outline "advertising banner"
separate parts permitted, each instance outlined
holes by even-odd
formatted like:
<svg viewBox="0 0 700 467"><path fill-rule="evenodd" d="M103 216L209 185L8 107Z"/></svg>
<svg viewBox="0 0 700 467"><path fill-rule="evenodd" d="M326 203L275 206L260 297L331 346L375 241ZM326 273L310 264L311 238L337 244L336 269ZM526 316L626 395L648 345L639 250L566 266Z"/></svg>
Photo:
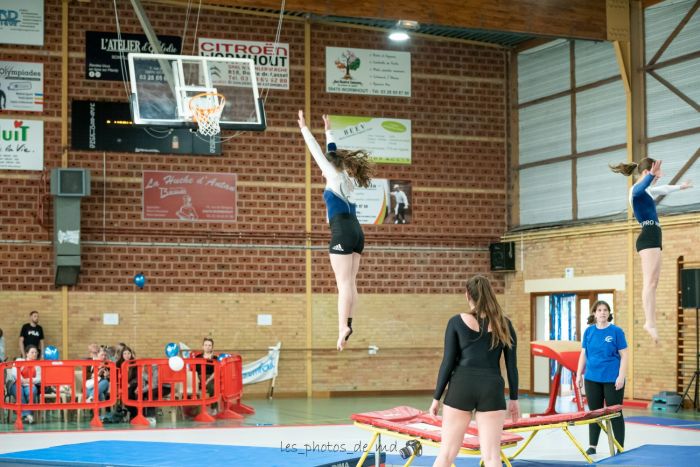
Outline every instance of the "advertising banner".
<svg viewBox="0 0 700 467"><path fill-rule="evenodd" d="M262 42L204 38L199 38L199 56L205 56L231 58L251 58L255 64L255 71L258 88L282 89L289 90L289 44L285 43ZM250 77L241 76L237 78L239 83L248 85Z"/></svg>
<svg viewBox="0 0 700 467"><path fill-rule="evenodd" d="M394 51L348 48L326 47L326 92L376 95L400 97L411 97L411 53Z"/></svg>
<svg viewBox="0 0 700 467"><path fill-rule="evenodd" d="M278 343L276 346L268 348L270 349L267 355L253 362L243 365L242 374L243 385L265 381L276 377L278 373L278 366L280 353L281 343Z"/></svg>
<svg viewBox="0 0 700 467"><path fill-rule="evenodd" d="M141 34L129 34L125 33L119 34L111 32L100 32L86 31L86 43L85 78L93 80L104 80L119 81L128 78L128 66L127 57L128 53L155 53L146 36ZM177 36L158 36L163 54L180 54L181 48L181 38Z"/></svg>
<svg viewBox="0 0 700 467"><path fill-rule="evenodd" d="M43 64L39 63L8 61L0 61L0 110L11 110L35 112L42 112L44 103L43 88L44 83L43 78Z"/></svg>
<svg viewBox="0 0 700 467"><path fill-rule="evenodd" d="M0 170L26 170L39 171L43 170L44 121L40 121L12 119L0 119Z"/></svg>
<svg viewBox="0 0 700 467"><path fill-rule="evenodd" d="M237 207L236 174L184 172L143 171L143 220L177 220L193 222L234 222L236 218Z"/></svg>
<svg viewBox="0 0 700 467"><path fill-rule="evenodd" d="M411 120L367 117L329 115L334 138L339 148L354 150L362 149L370 153L372 161L379 163L402 164L410 164L412 144Z"/></svg>
<svg viewBox="0 0 700 467"><path fill-rule="evenodd" d="M44 43L44 0L0 0L0 43L9 44L14 44L35 45L42 46Z"/></svg>
<svg viewBox="0 0 700 467"><path fill-rule="evenodd" d="M356 214L360 224L371 224L375 225L386 224L409 224L412 217L410 209L411 185L410 181L404 180L373 179L369 188L355 187L352 196L352 201L356 203Z"/></svg>

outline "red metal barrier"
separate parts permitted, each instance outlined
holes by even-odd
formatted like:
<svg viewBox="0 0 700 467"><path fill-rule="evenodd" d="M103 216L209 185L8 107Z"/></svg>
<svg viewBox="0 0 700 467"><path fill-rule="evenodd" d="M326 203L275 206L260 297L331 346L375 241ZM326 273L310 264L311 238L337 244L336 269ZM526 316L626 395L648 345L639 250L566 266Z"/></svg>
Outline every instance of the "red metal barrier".
<svg viewBox="0 0 700 467"><path fill-rule="evenodd" d="M116 368L113 362L103 362L91 360L76 360L36 361L7 362L0 364L0 374L5 382L6 373L14 373L15 402L9 402L6 397L6 384L0 384L0 407L16 412L15 428L23 429L21 413L23 410L32 411L61 410L65 411L86 409L94 411L90 426L103 426L98 414L101 408L113 406L116 402L117 393L116 376ZM99 386L98 371L101 367L110 372L109 398L99 402ZM85 402L88 388L88 369L92 371L93 393L93 401ZM28 403L22 403L22 386L28 386ZM47 402L47 396L55 398L54 402ZM48 392L47 388L52 388L54 392ZM26 385L21 380L25 379Z"/></svg>
<svg viewBox="0 0 700 467"><path fill-rule="evenodd" d="M224 408L216 417L220 419L242 418L242 414L251 414L255 412L253 408L241 403L243 390L241 357L237 355L221 361L199 358L185 359L185 367L178 372L169 368L168 359L144 359L125 361L118 370L114 363L89 360L43 361L21 361L0 363L0 376L4 377L8 371L20 375L14 383L16 397L14 402L6 401L6 384L0 384L0 407L17 413L16 429L23 429L21 411L26 410L93 410L92 426L102 426L99 416L99 409L116 405L118 397L124 405L137 408L138 414L130 423L137 425L149 425L143 413L145 408L188 406L200 406L201 410L195 421L210 422L215 420L206 410L207 406L217 403L221 398ZM109 376L108 398L99 402L99 369L108 370ZM207 393L207 369L213 374L212 394ZM28 403L22 403L22 386L28 387ZM93 401L86 402L89 384L93 391ZM28 375L22 383L22 373ZM92 374L91 378L87 377L89 370ZM31 368L39 369L31 372Z"/></svg>
<svg viewBox="0 0 700 467"><path fill-rule="evenodd" d="M222 360L221 365L221 396L223 404L223 409L216 417L220 419L239 419L243 418L243 414L251 414L255 413L254 408L241 403L243 391L242 372L242 360L240 355L233 355Z"/></svg>
<svg viewBox="0 0 700 467"><path fill-rule="evenodd" d="M122 404L129 406L136 407L139 414L130 421L135 425L149 425L143 413L144 408L183 406L201 406L201 412L194 420L208 423L215 420L207 412L206 407L217 402L220 396L220 389L219 384L214 384L213 394L208 395L206 388L206 367L213 367L215 383L220 380L220 370L218 362L201 358L185 359L185 367L179 371L174 371L169 367L168 359L142 359L125 361L121 368L121 386L120 393ZM130 382L129 373L135 369L136 384L130 392ZM196 383L199 375L199 385Z"/></svg>

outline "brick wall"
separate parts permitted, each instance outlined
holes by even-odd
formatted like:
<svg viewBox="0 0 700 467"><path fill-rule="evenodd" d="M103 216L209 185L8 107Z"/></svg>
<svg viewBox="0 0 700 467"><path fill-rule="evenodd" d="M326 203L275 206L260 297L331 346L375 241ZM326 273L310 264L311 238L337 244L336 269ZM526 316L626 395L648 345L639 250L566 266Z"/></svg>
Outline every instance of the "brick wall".
<svg viewBox="0 0 700 467"><path fill-rule="evenodd" d="M69 165L92 170L92 195L82 201L83 266L79 284L68 291L68 324L61 321L61 299L52 279L52 206L47 183L40 173L13 171L0 172L0 326L6 331L9 349L30 309L39 309L49 342L61 345L61 326L68 326L69 348L62 348L63 357L83 357L88 343L127 341L142 356L160 356L165 342L181 341L198 346L203 335L213 334L219 349L240 350L245 359L257 357L280 339L284 347L277 393L305 392L306 301L304 144L296 124L296 110L304 108L304 23L290 19L285 22L280 41L290 43L290 91L270 90L266 103L268 131L243 134L223 144L222 157L202 157L69 151ZM314 391L430 389L434 381L446 319L462 305L463 281L471 274L488 271L488 245L505 231L505 53L495 48L414 37L408 45L391 45L382 33L339 26L311 24L311 119L313 132L321 138L320 115L326 113L411 119L413 128L413 161L410 166L380 165L377 177L412 180L413 224L401 226L365 226L368 247L359 278L361 301L350 351L337 354L334 350L335 287L325 249L329 236L321 194L323 181L319 170L312 168L312 297ZM234 224L141 221L141 175L144 170L163 170L237 173L239 217ZM324 52L326 46L406 50L412 57L412 98L325 94ZM61 166L61 116L61 1L46 0L45 47L0 45L3 59L44 63L46 105L42 114L6 113L12 118L45 120L45 169ZM70 5L68 98L127 102L123 82L85 81L85 31L116 31L112 1L97 0ZM264 41L273 40L277 18L237 14L225 9L202 9L198 26L199 36ZM181 36L187 10L182 6L143 2L156 33ZM120 28L125 34L142 32L132 10L119 1ZM119 326L101 325L103 312L119 312ZM273 314L273 326L257 327L255 317L260 313ZM131 281L137 271L147 275L147 287L138 291ZM194 27L192 15L183 50L192 51ZM504 276L492 275L498 293L504 293ZM348 383L348 366L364 376ZM367 345L379 345L380 355L368 357ZM421 377L406 379L407 366Z"/></svg>
<svg viewBox="0 0 700 467"><path fill-rule="evenodd" d="M517 242L517 272L507 274L504 300L506 308L514 311L515 327L521 343L532 339L530 294L524 292L525 280L564 278L564 268L574 267L576 277L588 276L619 275L627 276L625 290L616 290L614 294L615 322L625 331L634 360L631 375L635 382L628 382L625 397L649 400L653 394L663 390L676 391L678 376L687 383L692 375L691 364L686 364L686 370L679 376L676 367L678 336L677 304L679 286L676 272L679 255L692 264L700 264L700 257L693 246L699 234L697 218L690 215L685 222L664 227L661 277L657 291L657 321L660 337L659 345L655 345L643 329L644 315L641 298L642 286L641 266L638 254L630 251L627 232L618 229L620 224L610 224L610 232L593 234L589 232L575 233L555 238L530 239ZM532 389L530 378L531 358L527 352L518 352L518 363L523 389ZM695 331L694 322L683 328L693 339ZM630 310L627 303L629 292L633 293L634 309ZM633 261L633 277L627 277L629 260ZM638 230L633 227L632 243L636 240ZM661 218L662 224L674 218ZM568 290L552 290L551 292L565 292Z"/></svg>

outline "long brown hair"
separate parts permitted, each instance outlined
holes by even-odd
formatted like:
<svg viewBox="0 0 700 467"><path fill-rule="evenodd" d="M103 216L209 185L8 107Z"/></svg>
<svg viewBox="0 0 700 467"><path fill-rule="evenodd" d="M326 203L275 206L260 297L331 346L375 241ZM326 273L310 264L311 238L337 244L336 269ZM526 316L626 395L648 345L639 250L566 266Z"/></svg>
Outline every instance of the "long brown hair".
<svg viewBox="0 0 700 467"><path fill-rule="evenodd" d="M355 179L358 185L364 188L369 188L374 169L374 165L369 158L369 153L363 150L350 151L342 149L326 152L326 157L333 165L337 170L347 170L348 174Z"/></svg>
<svg viewBox="0 0 700 467"><path fill-rule="evenodd" d="M595 317L595 313L598 306L603 305L608 309L609 315L607 321L610 322L613 320L613 317L610 305L606 301L598 300L591 306L590 313L587 319L587 324L590 325L594 324L596 320Z"/></svg>
<svg viewBox="0 0 700 467"><path fill-rule="evenodd" d="M615 165L608 165L613 172L622 174L626 176L629 176L633 174L636 169L638 174L640 174L645 170L650 170L655 162L655 159L649 158L644 158L638 163L634 162L630 163L619 163Z"/></svg>
<svg viewBox="0 0 700 467"><path fill-rule="evenodd" d="M131 359L133 360L137 358L133 350L126 344L120 343L120 345L123 344L122 350L119 355L115 365L119 372L121 371L121 367L125 360L123 355L124 351L129 351L131 354ZM128 377L127 375L129 381L135 380L137 377L137 367L135 366L130 367L128 373Z"/></svg>
<svg viewBox="0 0 700 467"><path fill-rule="evenodd" d="M478 317L485 314L492 328L491 349L500 344L512 349L514 337L511 333L508 321L496 299L495 293L490 283L486 277L479 275L470 278L466 285L466 289L469 296L475 305L473 312Z"/></svg>

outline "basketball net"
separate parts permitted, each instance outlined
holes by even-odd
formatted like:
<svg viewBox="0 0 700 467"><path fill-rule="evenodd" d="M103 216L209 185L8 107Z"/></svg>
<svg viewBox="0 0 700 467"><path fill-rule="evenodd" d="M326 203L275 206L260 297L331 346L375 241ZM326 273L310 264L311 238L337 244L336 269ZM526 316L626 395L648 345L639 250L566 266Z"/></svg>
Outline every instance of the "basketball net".
<svg viewBox="0 0 700 467"><path fill-rule="evenodd" d="M189 102L189 107L193 114L193 118L197 123L199 133L205 136L213 136L220 133L220 119L225 103L225 97L221 94L214 92L207 92L194 95Z"/></svg>

